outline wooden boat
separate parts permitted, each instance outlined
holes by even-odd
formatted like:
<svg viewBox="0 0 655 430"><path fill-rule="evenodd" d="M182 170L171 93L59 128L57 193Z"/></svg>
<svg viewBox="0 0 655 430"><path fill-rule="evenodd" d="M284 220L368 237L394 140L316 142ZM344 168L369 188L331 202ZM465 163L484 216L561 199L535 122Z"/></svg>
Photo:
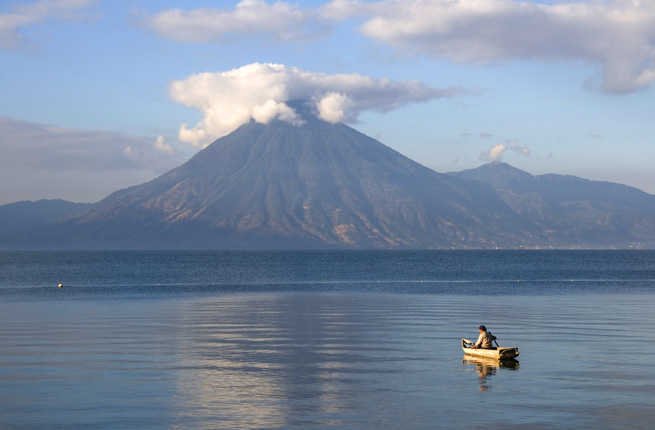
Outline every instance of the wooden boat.
<svg viewBox="0 0 655 430"><path fill-rule="evenodd" d="M513 359L519 356L519 347L498 347L494 349L489 349L471 348L474 344L470 339L462 339L461 344L464 354L471 356L497 360L504 360Z"/></svg>

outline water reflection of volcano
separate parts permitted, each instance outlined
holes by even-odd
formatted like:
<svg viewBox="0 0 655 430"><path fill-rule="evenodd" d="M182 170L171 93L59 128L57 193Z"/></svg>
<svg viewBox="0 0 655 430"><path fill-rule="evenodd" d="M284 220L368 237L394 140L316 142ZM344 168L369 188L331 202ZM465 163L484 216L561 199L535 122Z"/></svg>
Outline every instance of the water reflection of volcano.
<svg viewBox="0 0 655 430"><path fill-rule="evenodd" d="M478 375L480 391L487 391L490 387L490 380L497 373L498 369L518 370L520 365L518 360L512 359L508 359L500 361L495 359L479 357L474 357L465 355L462 360L462 363L466 366L471 366Z"/></svg>
<svg viewBox="0 0 655 430"><path fill-rule="evenodd" d="M319 423L326 425L341 425L341 417L356 413L357 392L373 390L371 385L400 370L396 363L407 358L406 353L397 347L388 313L371 312L366 301L354 301L345 296L293 295L236 296L194 303L183 310L187 331L179 339L180 355L184 357L178 372L178 398L185 402L178 407L185 412L196 411L198 416L221 428L273 428L304 427ZM182 420L203 426L206 422L199 423L187 415Z"/></svg>

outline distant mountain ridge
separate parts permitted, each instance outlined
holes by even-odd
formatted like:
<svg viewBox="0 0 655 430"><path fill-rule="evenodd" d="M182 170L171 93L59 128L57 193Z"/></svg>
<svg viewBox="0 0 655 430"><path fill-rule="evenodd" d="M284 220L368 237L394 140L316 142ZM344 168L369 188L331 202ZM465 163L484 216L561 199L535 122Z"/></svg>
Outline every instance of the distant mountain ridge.
<svg viewBox="0 0 655 430"><path fill-rule="evenodd" d="M44 199L35 201L23 201L2 205L0 205L0 238L1 238L40 228L54 223L63 222L77 216L81 215L90 209L94 205L89 203L76 203L59 199Z"/></svg>
<svg viewBox="0 0 655 430"><path fill-rule="evenodd" d="M277 120L266 124L250 122L205 148L184 164L147 183L120 190L97 203L84 206L61 203L65 208L56 213L38 205L21 205L24 218L35 222L0 230L0 248L97 249L279 249L326 248L377 249L587 247L655 247L655 196L621 185L557 175L534 176L503 163L486 164L476 169L444 174L429 169L344 124L330 124L307 114L301 127ZM0 224L16 214L0 205Z"/></svg>
<svg viewBox="0 0 655 430"><path fill-rule="evenodd" d="M577 243L595 247L652 247L655 243L655 196L629 186L609 182L593 181L572 176L551 174L533 175L515 168L505 163L489 163L478 168L452 173L456 177L474 180L491 185L502 199L518 214L532 222L547 235L548 243L570 247Z"/></svg>

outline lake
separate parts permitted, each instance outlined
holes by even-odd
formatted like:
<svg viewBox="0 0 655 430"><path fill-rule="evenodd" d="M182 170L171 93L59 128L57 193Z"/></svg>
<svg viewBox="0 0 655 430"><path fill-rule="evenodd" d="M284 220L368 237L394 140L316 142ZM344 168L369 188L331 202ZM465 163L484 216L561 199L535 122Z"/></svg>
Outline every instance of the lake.
<svg viewBox="0 0 655 430"><path fill-rule="evenodd" d="M132 429L136 428L299 429L506 429L650 429L655 419L655 251L514 251L316 252L3 252L0 259L0 428L57 428ZM475 337L478 324L485 323L504 345L521 347L519 362L506 365L464 358L459 347L460 337Z"/></svg>

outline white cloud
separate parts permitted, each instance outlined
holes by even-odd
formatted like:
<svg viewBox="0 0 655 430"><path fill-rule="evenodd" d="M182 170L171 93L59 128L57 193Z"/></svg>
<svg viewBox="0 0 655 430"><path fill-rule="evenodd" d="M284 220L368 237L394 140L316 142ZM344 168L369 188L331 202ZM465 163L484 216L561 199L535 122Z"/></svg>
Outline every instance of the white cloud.
<svg viewBox="0 0 655 430"><path fill-rule="evenodd" d="M94 0L40 0L31 3L21 4L16 3L16 6L6 11L0 11L0 47L12 47L17 45L20 40L20 31L26 27L54 17L66 17L75 11L89 5Z"/></svg>
<svg viewBox="0 0 655 430"><path fill-rule="evenodd" d="M602 71L602 88L610 92L629 92L648 86L655 81L655 0L622 0L560 1L548 3L521 0L385 0L374 2L363 2L355 0L334 0L321 8L325 17L339 20L358 15L366 19L361 28L364 35L389 44L403 50L461 62L480 63L501 60L577 60L598 65Z"/></svg>
<svg viewBox="0 0 655 430"><path fill-rule="evenodd" d="M295 5L281 1L270 3L263 0L241 0L232 10L216 9L207 8L187 10L173 9L165 10L147 18L146 24L161 35L175 40L189 42L207 42L221 39L226 36L239 34L246 35L269 35L280 40L288 40L301 39L312 36L321 29L321 23L314 12L304 10Z"/></svg>
<svg viewBox="0 0 655 430"><path fill-rule="evenodd" d="M382 0L376 1L348 0L333 0L312 8L301 8L292 2L255 0L242 0L232 9L219 9L165 10L147 18L147 25L163 36L182 41L205 42L219 40L231 35L263 35L280 40L304 39L321 33L335 23L354 17L364 19L361 29L364 35L395 47L404 52L415 53L465 63L482 63L509 60L576 61L594 65L601 70L601 77L588 82L599 81L605 91L618 93L629 92L650 86L655 80L655 0L562 0L551 2L540 2L529 0Z"/></svg>
<svg viewBox="0 0 655 430"><path fill-rule="evenodd" d="M328 93L318 101L316 106L317 108L319 117L328 122L337 123L345 120L347 116L347 111L353 104L349 97L341 93L331 92Z"/></svg>
<svg viewBox="0 0 655 430"><path fill-rule="evenodd" d="M488 160L493 160L491 161L499 160L507 149L507 146L504 144L497 144L492 147L489 150L486 155Z"/></svg>
<svg viewBox="0 0 655 430"><path fill-rule="evenodd" d="M161 135L156 138L154 143L153 144L154 147L157 151L162 152L169 155L175 153L175 150L172 145L166 143L164 136L161 136Z"/></svg>
<svg viewBox="0 0 655 430"><path fill-rule="evenodd" d="M0 117L0 194L0 203L24 199L51 198L66 198L72 200L87 201L96 200L117 189L149 180L184 161L185 153L162 151L153 145L153 138L127 135L103 131L91 131L70 129Z"/></svg>
<svg viewBox="0 0 655 430"><path fill-rule="evenodd" d="M436 89L415 81L397 82L386 79L378 79L357 74L327 74L311 72L279 64L266 64L255 63L223 72L197 74L170 84L170 94L173 100L201 111L203 115L202 120L192 128L183 123L179 132L179 140L201 147L230 132L251 120L264 123L277 119L297 124L302 122L301 114L292 108L287 102L305 101L316 116L328 122L355 121L361 111L370 110L385 112L407 104L456 95L460 91L452 88Z"/></svg>
<svg viewBox="0 0 655 430"><path fill-rule="evenodd" d="M526 145L522 145L511 141L507 141L504 143L499 143L494 145L485 152L480 155L480 159L483 161L501 161L506 152L510 151L522 156L528 157L531 153L530 149Z"/></svg>

